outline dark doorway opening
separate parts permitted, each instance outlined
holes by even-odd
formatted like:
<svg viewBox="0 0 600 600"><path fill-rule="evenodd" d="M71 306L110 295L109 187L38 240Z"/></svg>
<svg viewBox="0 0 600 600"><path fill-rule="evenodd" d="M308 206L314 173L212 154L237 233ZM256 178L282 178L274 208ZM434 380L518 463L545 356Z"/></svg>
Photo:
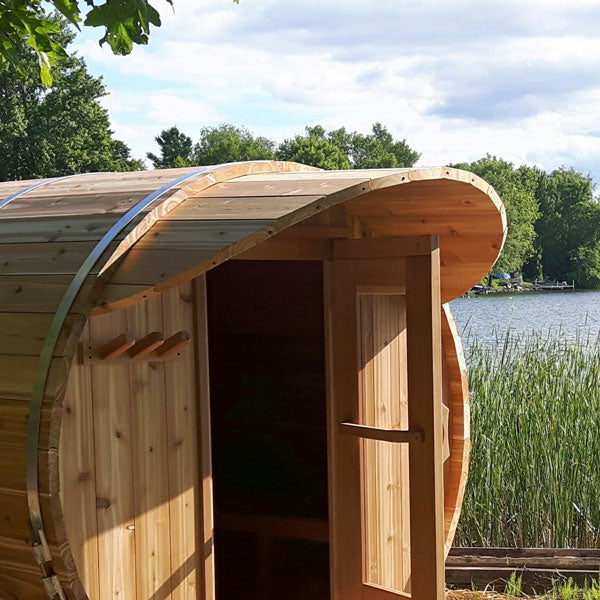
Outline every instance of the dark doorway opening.
<svg viewBox="0 0 600 600"><path fill-rule="evenodd" d="M325 600L329 598L327 454L322 263L317 261L228 261L207 274L213 473L215 520L215 552L218 600L273 600L283 598L290 600Z"/></svg>

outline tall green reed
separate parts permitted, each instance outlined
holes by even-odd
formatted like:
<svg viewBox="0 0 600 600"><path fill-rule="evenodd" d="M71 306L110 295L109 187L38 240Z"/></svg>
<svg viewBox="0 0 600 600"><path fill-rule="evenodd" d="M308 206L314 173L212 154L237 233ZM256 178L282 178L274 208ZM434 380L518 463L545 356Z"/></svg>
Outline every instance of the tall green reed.
<svg viewBox="0 0 600 600"><path fill-rule="evenodd" d="M563 547L600 547L600 342L581 331L574 341L567 341L560 328L551 332L522 335L509 331L501 335L495 331L488 342L467 337L466 344L472 405L472 455L463 511L455 541L456 545L473 546Z"/></svg>

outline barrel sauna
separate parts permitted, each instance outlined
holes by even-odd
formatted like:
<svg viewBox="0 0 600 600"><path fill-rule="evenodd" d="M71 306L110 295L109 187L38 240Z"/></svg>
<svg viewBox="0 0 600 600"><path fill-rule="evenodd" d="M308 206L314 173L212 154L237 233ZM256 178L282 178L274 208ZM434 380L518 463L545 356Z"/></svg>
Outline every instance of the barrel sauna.
<svg viewBox="0 0 600 600"><path fill-rule="evenodd" d="M294 598L376 600L406 597L422 600L443 598L444 559L455 533L467 476L469 449L469 406L464 358L448 303L483 278L501 251L506 231L505 211L494 189L472 173L449 168L323 171L294 163L261 161L214 166L141 172L88 174L0 184L0 599L189 600Z"/></svg>

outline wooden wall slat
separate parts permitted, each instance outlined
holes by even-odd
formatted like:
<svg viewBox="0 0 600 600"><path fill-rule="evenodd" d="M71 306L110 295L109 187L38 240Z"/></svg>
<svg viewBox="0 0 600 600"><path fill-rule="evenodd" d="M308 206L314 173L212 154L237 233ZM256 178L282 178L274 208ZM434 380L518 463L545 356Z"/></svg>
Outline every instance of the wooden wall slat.
<svg viewBox="0 0 600 600"><path fill-rule="evenodd" d="M172 600L197 600L200 590L199 580L202 547L198 537L199 520L198 483L198 441L197 430L196 375L194 345L183 348L180 360L165 364L166 420L168 451L168 485L172 587ZM191 283L168 291L162 297L162 319L165 338L184 329L194 335L194 310Z"/></svg>
<svg viewBox="0 0 600 600"><path fill-rule="evenodd" d="M98 545L100 569L100 591L97 600L108 598L136 599L135 538L133 473L134 469L131 412L129 400L129 368L124 364L92 367L92 382L96 483L96 511L98 531ZM127 329L126 315L121 312L95 318L90 321L90 338L99 343L107 342Z"/></svg>
<svg viewBox="0 0 600 600"><path fill-rule="evenodd" d="M364 439L361 443L362 451L361 468L365 482L363 491L366 581L394 590L406 591L410 575L410 529L406 516L409 511L408 447L403 445ZM407 429L408 412L407 395L405 298L401 295L385 295L383 286L380 294L359 296L361 364L359 379L362 424L387 429Z"/></svg>
<svg viewBox="0 0 600 600"><path fill-rule="evenodd" d="M63 414L60 445L61 501L69 545L76 563L77 572L83 586L92 598L100 598L98 539L98 530L95 506L96 502L96 479L94 449L94 428L91 368L76 363L71 370L68 384L63 403ZM89 324L81 337L83 343L89 339Z"/></svg>
<svg viewBox="0 0 600 600"><path fill-rule="evenodd" d="M214 600L216 596L214 524L213 495L213 473L212 469L210 379L206 277L202 276L192 280L192 287L194 307L194 326L195 340L194 347L197 367L196 378L196 402L198 409L197 430L199 438L199 485L197 489L197 500L199 525L198 529L199 549L201 556L201 569L199 575L199 600Z"/></svg>
<svg viewBox="0 0 600 600"><path fill-rule="evenodd" d="M166 600L171 598L171 567L170 544L168 445L166 426L166 405L164 371L165 363L134 363L129 366L130 376L129 389L133 435L133 454L135 468L133 478L135 509L136 553L136 572L137 592L138 598L149 598L160 591ZM153 331L162 331L161 297L156 297L143 304L127 309L127 331L138 339Z"/></svg>

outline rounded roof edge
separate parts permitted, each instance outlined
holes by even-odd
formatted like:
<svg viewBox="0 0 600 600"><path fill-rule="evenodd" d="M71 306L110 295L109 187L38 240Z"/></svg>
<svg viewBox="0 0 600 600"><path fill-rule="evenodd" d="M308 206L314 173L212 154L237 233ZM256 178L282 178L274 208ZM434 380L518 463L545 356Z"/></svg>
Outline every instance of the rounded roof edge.
<svg viewBox="0 0 600 600"><path fill-rule="evenodd" d="M165 193L120 238L109 254L104 255L97 271L106 275L109 283L129 283L137 289L145 285L151 293L159 293L246 251L292 226L339 205L377 231L376 235L406 235L407 222L412 222L418 233L440 234L443 289L451 290L443 295L444 302L465 291L482 278L499 255L506 237L506 214L500 198L491 185L472 173L448 167L325 171L304 165L280 161L252 161L209 167ZM0 233L12 223L19 226L19 240L38 241L40 228L67 221L71 232L76 228L70 224L91 219L102 222L107 229L136 201L178 177L194 172L197 168L139 172L96 174L54 180L17 198L0 211ZM178 249L186 255L180 266L173 264L155 280L138 281L135 276L128 282L126 273L132 273L144 252L161 251L176 257ZM206 250L198 254L198 263L188 264L191 255L177 237L179 230ZM0 199L19 190L15 182L0 183ZM48 241L56 242L64 238L80 240L61 231L48 234ZM113 299L104 297L100 311L116 308ZM221 227L217 235L213 230L204 241L206 230L216 223ZM18 182L20 186L36 188L36 182ZM468 249L473 264L459 255ZM445 285L453 276L461 281L455 285ZM134 291L132 300L144 296ZM55 266L49 261L48 272ZM62 243L68 253L69 243Z"/></svg>
<svg viewBox="0 0 600 600"><path fill-rule="evenodd" d="M223 182L215 189L208 188L180 203L161 224L157 236L176 237L177 228L185 222L188 228L194 223L203 227L218 220L225 232L228 220L234 227L241 221L248 223L255 219L258 227L253 231L246 231L223 247L214 246L215 253L153 284L152 291L159 293L203 273L228 259L234 258L282 232L293 225L297 225L337 205L343 205L361 214L376 204L389 201L389 194L396 194L390 202L401 206L404 198L407 212L418 210L410 191L414 189L423 209L431 223L428 233L441 233L435 229L440 220L446 221L441 237L443 300L447 301L463 293L480 280L491 267L502 249L506 235L506 216L503 204L494 189L484 180L470 172L444 167L407 169L289 172L246 175ZM383 207L371 220L389 223L403 218L403 207L395 214ZM477 259L470 265L458 256L457 241L468 245L471 240L470 254ZM124 241L116 254L120 257L135 248L135 243L144 238L135 234ZM143 250L139 249L125 271L130 270ZM494 232L491 240L485 240L481 232L490 231ZM474 224L468 207L475 207L474 215L479 223ZM148 240L141 245L149 251L154 244ZM453 269L458 283L449 285ZM394 235L384 226L381 235ZM441 199L438 215L436 205L432 199ZM420 226L417 231L424 234L427 230ZM122 283L126 283L126 277L116 277ZM159 217L143 233L159 222ZM279 200L283 206L272 206ZM409 235L403 229L401 235Z"/></svg>

